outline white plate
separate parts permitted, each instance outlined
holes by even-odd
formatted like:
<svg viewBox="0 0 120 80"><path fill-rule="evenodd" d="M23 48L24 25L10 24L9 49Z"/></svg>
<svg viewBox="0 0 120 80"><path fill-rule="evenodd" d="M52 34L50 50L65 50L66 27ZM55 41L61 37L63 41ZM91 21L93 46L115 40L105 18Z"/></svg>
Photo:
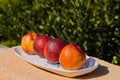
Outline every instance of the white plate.
<svg viewBox="0 0 120 80"><path fill-rule="evenodd" d="M98 63L92 58L86 55L86 62L81 69L77 70L66 70L62 68L59 64L52 64L48 62L47 61L46 59L38 57L37 55L29 55L25 53L21 47L22 46L18 46L14 48L13 49L13 50L15 54L23 59L28 62L38 67L52 72L58 74L69 77L73 77L83 75L91 72L97 68L98 67Z"/></svg>

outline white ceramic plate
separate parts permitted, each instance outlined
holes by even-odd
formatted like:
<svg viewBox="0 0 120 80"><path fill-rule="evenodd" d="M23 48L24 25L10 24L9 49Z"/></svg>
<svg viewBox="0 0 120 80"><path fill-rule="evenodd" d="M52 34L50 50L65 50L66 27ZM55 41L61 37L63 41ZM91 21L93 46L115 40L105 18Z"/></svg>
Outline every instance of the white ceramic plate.
<svg viewBox="0 0 120 80"><path fill-rule="evenodd" d="M48 62L47 61L46 59L38 57L37 55L29 55L25 53L21 47L22 46L18 46L14 48L13 49L14 53L18 56L25 60L26 61L38 67L52 72L58 74L69 77L73 77L83 75L91 72L97 68L98 67L98 63L92 58L86 55L87 59L86 58L86 62L81 69L77 70L66 70L62 68L59 64L52 64Z"/></svg>

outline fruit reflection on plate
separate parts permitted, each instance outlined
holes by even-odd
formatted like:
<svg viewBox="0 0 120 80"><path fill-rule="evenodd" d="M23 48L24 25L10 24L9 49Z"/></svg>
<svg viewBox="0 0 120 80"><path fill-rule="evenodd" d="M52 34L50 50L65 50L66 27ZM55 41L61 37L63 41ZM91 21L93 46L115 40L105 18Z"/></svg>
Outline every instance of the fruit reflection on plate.
<svg viewBox="0 0 120 80"><path fill-rule="evenodd" d="M45 58L41 58L36 55L29 55L24 52L21 47L22 46L18 46L14 48L13 49L14 53L21 58L30 63L38 67L52 72L58 74L69 77L73 77L83 75L89 73L93 71L98 67L98 63L92 58L86 55L86 61L82 68L78 70L66 70L62 68L59 64L52 64L48 62Z"/></svg>

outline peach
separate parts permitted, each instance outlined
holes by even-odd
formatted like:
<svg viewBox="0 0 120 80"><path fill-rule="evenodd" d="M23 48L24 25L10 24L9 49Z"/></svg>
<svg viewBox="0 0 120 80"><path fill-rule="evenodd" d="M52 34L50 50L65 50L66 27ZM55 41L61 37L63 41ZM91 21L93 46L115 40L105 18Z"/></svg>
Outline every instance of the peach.
<svg viewBox="0 0 120 80"><path fill-rule="evenodd" d="M35 32L31 32L29 33L24 35L21 40L21 46L24 51L28 54L32 54L31 55L35 54L33 47L34 40L37 38L37 34Z"/></svg>
<svg viewBox="0 0 120 80"><path fill-rule="evenodd" d="M49 41L45 47L44 52L46 58L48 62L53 63L59 63L59 55L61 51L66 44L67 43L63 40L58 38L57 39L53 39Z"/></svg>
<svg viewBox="0 0 120 80"><path fill-rule="evenodd" d="M86 60L86 56L82 49L81 48L81 47L75 44L67 44L62 50L60 54L59 59L60 65L64 68L62 69L71 70L77 70L81 68L84 64Z"/></svg>
<svg viewBox="0 0 120 80"><path fill-rule="evenodd" d="M35 40L33 46L34 49L37 55L42 58L46 58L44 56L44 48L45 46L51 38L49 36L42 34L44 35L39 35Z"/></svg>

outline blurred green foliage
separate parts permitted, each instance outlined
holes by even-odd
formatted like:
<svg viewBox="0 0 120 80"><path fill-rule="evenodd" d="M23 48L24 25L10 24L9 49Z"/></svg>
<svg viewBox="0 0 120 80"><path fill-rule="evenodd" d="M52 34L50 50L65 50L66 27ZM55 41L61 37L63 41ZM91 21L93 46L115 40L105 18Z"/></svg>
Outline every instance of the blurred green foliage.
<svg viewBox="0 0 120 80"><path fill-rule="evenodd" d="M39 34L47 34L52 37L54 38L58 37L61 38L70 43L74 43L80 45L88 55L97 57L101 59L105 60L114 64L120 65L120 14L120 0L0 0L0 44L6 45L12 47L10 46L20 45L20 42L23 35L29 32L33 31Z"/></svg>

